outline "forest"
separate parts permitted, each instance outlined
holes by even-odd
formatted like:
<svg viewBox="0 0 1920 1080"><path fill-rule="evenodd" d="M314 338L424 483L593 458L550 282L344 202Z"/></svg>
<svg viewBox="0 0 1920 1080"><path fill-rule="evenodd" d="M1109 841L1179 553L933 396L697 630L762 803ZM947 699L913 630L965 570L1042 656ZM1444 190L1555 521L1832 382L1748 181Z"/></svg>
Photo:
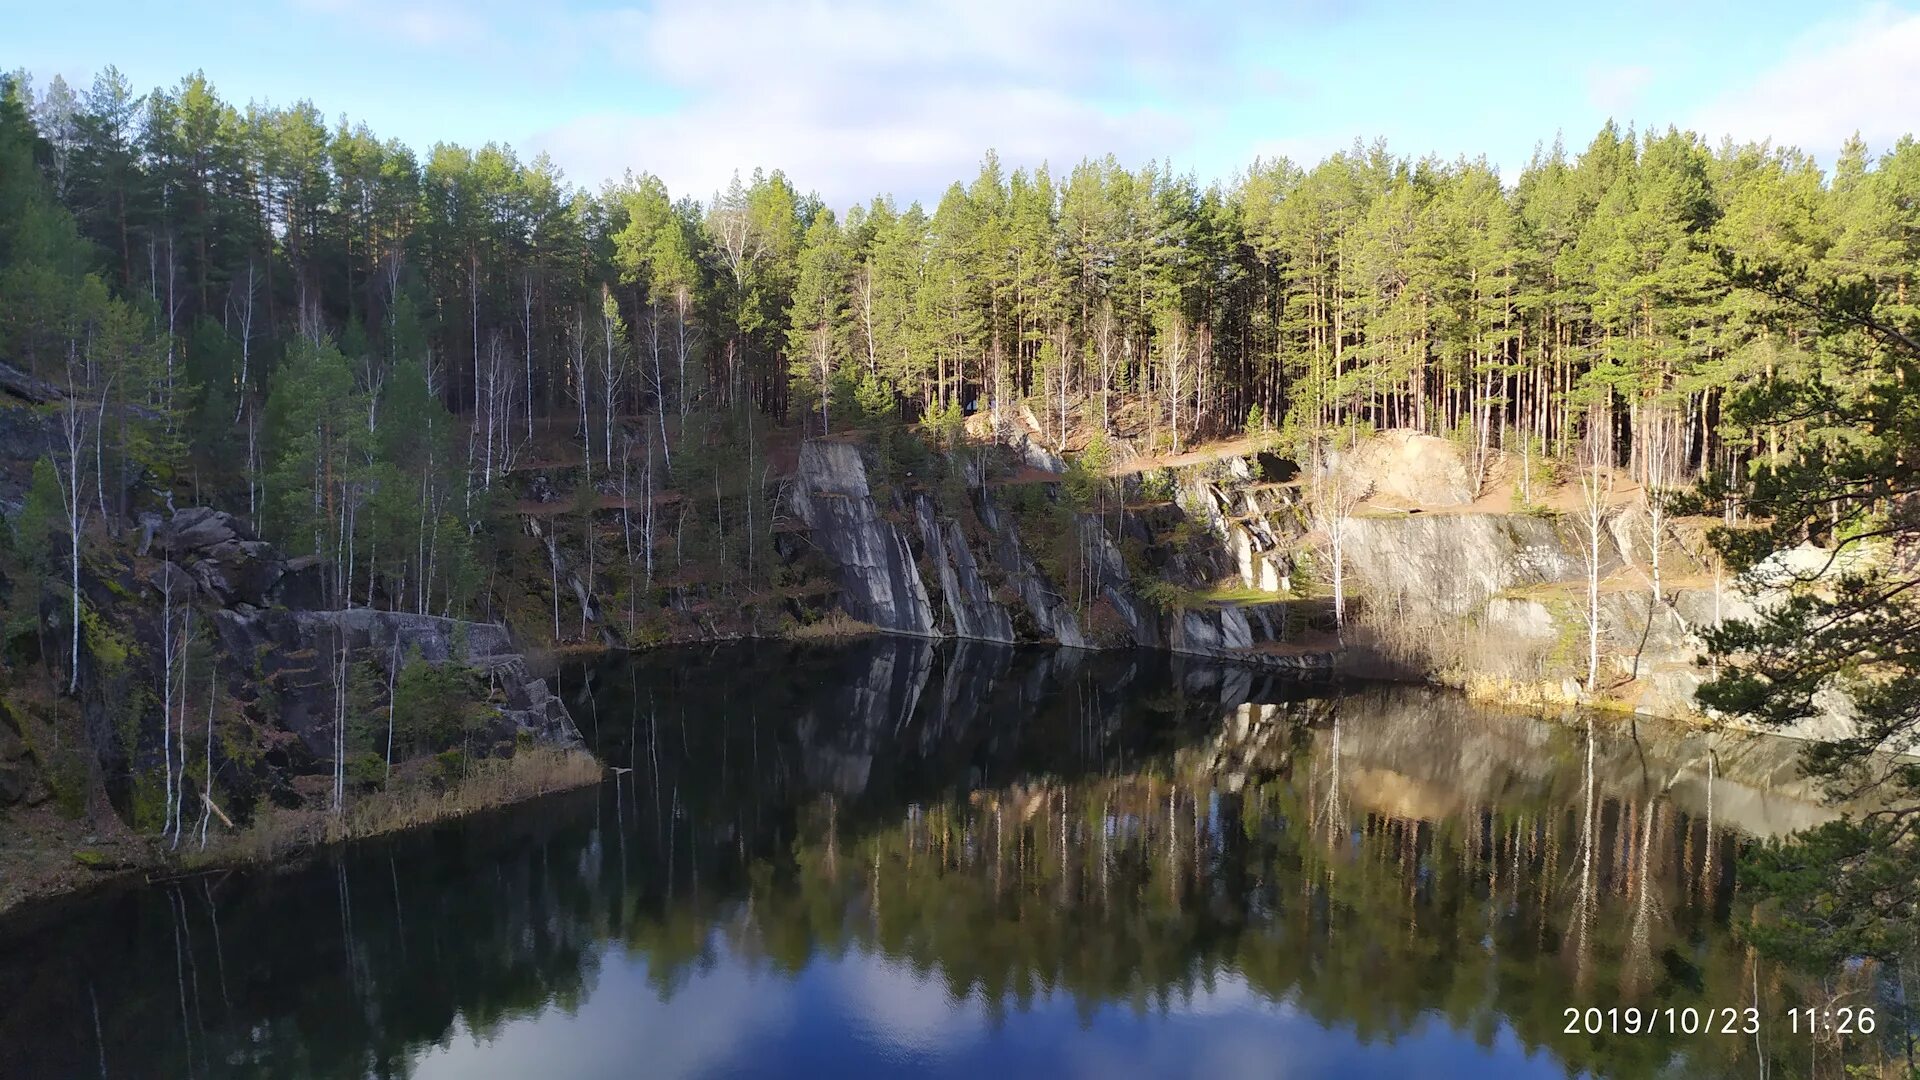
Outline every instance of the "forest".
<svg viewBox="0 0 1920 1080"><path fill-rule="evenodd" d="M1728 259L1867 279L1895 316L1911 310L1920 251L1920 147L1909 137L1876 159L1856 138L1827 172L1795 148L1707 143L1690 132L1601 130L1577 153L1553 138L1515 178L1480 159L1409 159L1361 142L1312 166L1271 159L1209 184L1152 162L1133 170L1110 158L1008 173L992 153L929 208L883 196L837 213L780 172L756 172L716 193L673 192L642 171L590 191L504 145L409 147L305 103L227 103L202 74L142 94L109 67L86 90L10 77L0 128L0 354L21 379L63 391L62 445L47 460L27 504L74 536L124 517L125 476L205 501L224 496L287 550L328 556L339 598L384 594L396 606L447 612L476 602L489 494L546 429L570 426L587 469L710 500L714 530L747 535L734 557L752 568L754 443L768 426L835 432L877 418L912 421L1029 406L1065 448L1107 432L1150 454L1255 429L1294 441L1413 427L1472 447L1566 459L1589 449L1655 486L1782 455L1822 423L1816 416L1760 424L1729 408L1730 394L1768 376L1810 377L1840 387L1866 378L1817 340L1815 313L1729 282ZM685 482L686 458L720 455L747 467L702 469L712 485Z"/></svg>
<svg viewBox="0 0 1920 1080"><path fill-rule="evenodd" d="M1876 154L1856 137L1826 166L1798 149L1607 125L1576 149L1551 132L1516 176L1478 158L1409 157L1363 140L1316 163L1261 159L1218 179L1109 158L1008 169L992 151L929 206L886 195L835 209L781 171L752 170L713 192L673 192L642 166L596 188L503 145L411 147L309 103L227 102L202 73L145 91L108 66L85 88L0 76L0 597L0 662L15 687L33 673L51 715L93 694L50 738L72 761L66 791L98 793L101 762L74 747L122 745L127 820L180 842L190 808L204 841L223 766L268 769L248 746L216 744L219 667L174 603L175 568L160 558L159 641L142 649L159 686L124 701L86 677L128 657L105 614L136 580L88 569L97 554L145 550L162 508L220 507L322 580L309 610L367 609L520 624L501 583L519 569L550 585L553 643L562 643L561 513L580 511L586 571L576 589L581 645L596 604L625 606L629 631L670 601L660 583L775 586L779 457L805 438L879 430L950 447L961 429L1034 430L1074 464L1167 456L1241 436L1305 462L1389 428L1448 439L1483 477L1495 457L1625 477L1650 507L1725 523L1712 543L1736 572L1805 542L1891 555L1806 589L1761 620L1704 629L1715 676L1700 700L1723 711L1788 725L1810 716L1837 680L1853 689L1860 727L1809 758L1814 773L1860 787L1863 763L1920 731L1919 609L1920 145L1911 135ZM1914 834L1920 774L1908 766L1890 785L1900 809L1767 851L1745 882L1786 898L1778 951L1824 960L1910 956L1920 941ZM334 718L327 759L337 816L354 758L368 787L393 774L397 704L456 696L392 659L384 693L342 645L324 681ZM1592 501L1585 694L1596 692L1602 501ZM578 471L572 506L530 498L514 477L556 464ZM399 739L460 768L470 715L453 708L442 736ZM385 760L345 715L386 700ZM1334 542L1334 619L1342 619L1338 507L1316 506ZM207 693L187 759L189 679ZM627 579L603 597L595 590L596 557ZM1649 626L1661 595L1656 516ZM129 712L158 703L157 741ZM620 509L609 544L594 517ZM1064 500L1060 537L1082 535Z"/></svg>

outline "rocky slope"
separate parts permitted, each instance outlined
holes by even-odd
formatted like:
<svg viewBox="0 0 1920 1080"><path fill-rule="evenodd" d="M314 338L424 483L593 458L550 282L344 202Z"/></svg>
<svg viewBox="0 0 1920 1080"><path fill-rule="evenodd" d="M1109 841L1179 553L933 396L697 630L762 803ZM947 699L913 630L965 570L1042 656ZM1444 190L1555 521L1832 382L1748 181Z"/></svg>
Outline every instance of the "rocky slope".
<svg viewBox="0 0 1920 1080"><path fill-rule="evenodd" d="M1075 647L1148 647L1189 654L1239 658L1279 667L1323 670L1332 660L1327 652L1266 653L1257 647L1277 640L1284 626L1259 605L1197 603L1169 606L1143 596L1143 581L1175 579L1197 587L1230 559L1219 537L1191 534L1184 550L1156 536L1153 527L1123 508L1083 512L1069 507L1057 483L1041 477L1023 512L976 471L958 507L925 491L875 493L858 442L822 438L802 446L790 502L811 543L832 561L842 609L854 618L888 632L998 642L1035 641ZM1120 545L1129 539L1141 548L1162 547L1160 567L1145 579L1128 567ZM1029 526L1056 531L1047 544L1068 553L1053 567L1042 566Z"/></svg>
<svg viewBox="0 0 1920 1080"><path fill-rule="evenodd" d="M70 741L61 768L54 765L60 723L57 703L48 721L30 701L0 719L0 773L0 808L58 798L93 803L97 826L105 807L139 827L154 812L155 784L171 742L176 766L213 771L215 802L240 821L262 802L295 807L332 771L335 734L344 712L385 715L390 688L408 663L470 670L477 713L464 742L475 754L506 753L522 738L549 745L575 745L580 738L567 714L502 626L413 613L329 607L322 565L312 557L286 558L226 512L196 507L143 518L140 531L88 560L81 580L90 610L80 638L80 696L87 760L75 762ZM183 762L177 745L183 737L194 740L195 754ZM160 698L172 686L178 700L165 710ZM65 631L65 608L48 613ZM208 741L208 715L218 736Z"/></svg>

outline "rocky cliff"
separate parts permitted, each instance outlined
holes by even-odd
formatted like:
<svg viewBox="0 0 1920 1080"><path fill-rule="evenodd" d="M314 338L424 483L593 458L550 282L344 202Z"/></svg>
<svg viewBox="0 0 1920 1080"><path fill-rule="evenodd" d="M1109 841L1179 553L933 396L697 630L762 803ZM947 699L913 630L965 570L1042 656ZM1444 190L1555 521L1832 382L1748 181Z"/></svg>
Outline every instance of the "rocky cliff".
<svg viewBox="0 0 1920 1080"><path fill-rule="evenodd" d="M576 745L580 738L563 707L501 626L413 613L327 606L329 590L319 559L283 556L228 513L197 507L143 517L140 530L87 562L81 579L89 610L80 638L81 704L90 759L62 772L52 759L56 728L36 724L27 708L0 749L31 743L34 750L7 763L0 799L31 804L83 783L130 822L145 817L168 752L176 755L173 771L212 769L215 800L237 819L262 800L298 806L308 781L332 772L337 728L348 713L384 715L401 667L416 663L471 671L477 715L463 739L476 755L524 738L552 745ZM190 762L181 756L177 744L189 734L202 746ZM64 632L65 609L50 612ZM210 723L220 737L207 739Z"/></svg>
<svg viewBox="0 0 1920 1080"><path fill-rule="evenodd" d="M854 618L885 631L923 636L937 635L934 611L905 536L894 522L881 518L869 488L867 472L858 444L842 441L817 440L806 443L801 452L792 501L793 508L815 542L833 561L841 584L844 609Z"/></svg>
<svg viewBox="0 0 1920 1080"><path fill-rule="evenodd" d="M1329 463L1361 494L1339 525L1350 624L1335 634L1328 601L1333 561L1327 521L1311 505L1319 489L1271 454L1232 452L1175 467L1132 470L1118 492L1125 505L1069 512L1060 460L1025 431L1004 452L1013 480L969 456L964 498L873 484L859 443L842 439L809 441L802 449L793 504L812 541L835 565L845 611L884 630L985 641L1042 641L1078 647L1146 647L1314 671L1336 668L1432 680L1537 705L1598 704L1668 717L1696 717L1705 630L1768 602L1713 571L1701 522L1667 519L1658 528L1632 489L1615 492L1601 512L1597 546L1577 506L1507 507L1498 497L1481 497L1461 451L1442 439L1389 431ZM1586 686L1589 571L1597 577L1600 679ZM1844 704L1835 694L1825 714L1788 734L1825 739L1849 729ZM1655 551L1660 559L1660 590L1653 589Z"/></svg>
<svg viewBox="0 0 1920 1080"><path fill-rule="evenodd" d="M1034 641L1079 648L1148 647L1314 671L1331 665L1326 653L1268 654L1258 648L1281 637L1287 624L1255 604L1195 603L1171 607L1148 599L1122 551L1122 541L1156 552L1159 563L1151 578L1197 582L1218 573L1232 558L1219 537L1194 532L1182 543L1157 535L1155 527L1121 507L1083 512L1065 504L1057 473L1025 478L1018 488L995 487L985 470L970 464L963 495L874 490L860 443L837 439L810 440L801 448L791 504L809 540L834 563L842 608L851 616L888 632L999 643ZM1058 465L1026 439L1012 464L1038 473L1034 461Z"/></svg>

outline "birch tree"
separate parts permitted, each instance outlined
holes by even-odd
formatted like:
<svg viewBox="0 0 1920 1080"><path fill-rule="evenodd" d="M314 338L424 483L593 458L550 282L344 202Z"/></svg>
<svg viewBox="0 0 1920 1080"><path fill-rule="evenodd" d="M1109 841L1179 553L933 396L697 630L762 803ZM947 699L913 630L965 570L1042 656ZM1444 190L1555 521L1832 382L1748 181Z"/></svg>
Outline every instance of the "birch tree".
<svg viewBox="0 0 1920 1080"><path fill-rule="evenodd" d="M1326 538L1332 574L1333 600L1336 626L1344 630L1346 622L1345 544L1350 519L1371 492L1370 487L1352 468L1332 437L1323 435L1312 439L1307 456L1310 462L1311 500L1310 514L1315 526Z"/></svg>
<svg viewBox="0 0 1920 1080"><path fill-rule="evenodd" d="M1605 428L1605 410L1594 405L1589 412L1580 478L1581 504L1581 520L1587 534L1587 619L1588 625L1586 690L1591 695L1596 689L1599 670L1601 551L1606 515L1614 483L1610 449L1611 441Z"/></svg>

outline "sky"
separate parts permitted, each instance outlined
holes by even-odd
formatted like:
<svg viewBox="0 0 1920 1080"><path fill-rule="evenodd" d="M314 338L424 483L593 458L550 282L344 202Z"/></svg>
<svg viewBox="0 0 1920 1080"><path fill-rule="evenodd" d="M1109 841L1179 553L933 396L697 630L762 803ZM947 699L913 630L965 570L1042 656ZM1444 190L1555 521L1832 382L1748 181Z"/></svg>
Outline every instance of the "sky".
<svg viewBox="0 0 1920 1080"><path fill-rule="evenodd" d="M837 208L883 193L932 203L951 181L971 179L988 147L1011 169L1111 153L1129 167L1160 159L1207 182L1229 178L1257 157L1287 156L1307 165L1362 138L1411 156L1485 156L1510 180L1557 133L1577 151L1605 121L1800 146L1825 162L1855 130L1878 152L1920 124L1920 0L1809 0L1393 3L1386 0L791 0L545 0L255 0L249 3L0 0L0 69L25 68L41 87L57 73L79 88L112 63L143 91L201 69L229 102L312 103L424 150L436 142L508 142L525 157L548 152L573 182L594 187L629 170L657 173L674 193L709 198L736 171L775 167Z"/></svg>

